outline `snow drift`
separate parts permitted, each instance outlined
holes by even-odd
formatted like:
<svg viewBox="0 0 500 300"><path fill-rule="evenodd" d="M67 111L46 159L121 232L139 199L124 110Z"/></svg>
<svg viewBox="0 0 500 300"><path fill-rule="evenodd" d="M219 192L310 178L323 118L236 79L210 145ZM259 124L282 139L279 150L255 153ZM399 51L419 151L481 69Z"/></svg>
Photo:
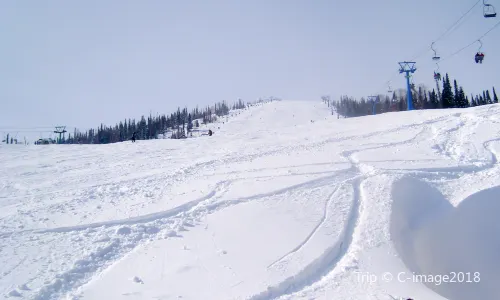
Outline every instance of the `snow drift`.
<svg viewBox="0 0 500 300"><path fill-rule="evenodd" d="M393 238L396 247L408 267L415 273L435 276L448 275L446 282L436 282L427 284L430 288L450 299L493 299L500 295L500 287L498 283L500 279L500 263L499 259L500 241L497 236L500 231L500 225L497 220L497 213L500 208L500 186L481 191L466 198L456 209L435 189L424 183L417 182L413 180L407 180L398 183L394 188L393 216L391 226Z"/></svg>

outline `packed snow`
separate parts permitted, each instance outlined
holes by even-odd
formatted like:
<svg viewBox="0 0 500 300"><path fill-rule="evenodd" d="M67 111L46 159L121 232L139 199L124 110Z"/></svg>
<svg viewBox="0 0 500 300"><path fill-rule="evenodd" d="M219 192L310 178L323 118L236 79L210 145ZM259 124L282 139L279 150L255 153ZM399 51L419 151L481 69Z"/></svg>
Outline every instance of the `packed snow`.
<svg viewBox="0 0 500 300"><path fill-rule="evenodd" d="M490 105L473 108L402 112L338 120L324 103L305 101L277 101L234 112L223 122L208 125L216 134L181 140L154 140L101 145L0 145L0 297L7 299L185 299L244 299L253 300L276 299L388 299L442 300L497 299L500 292L500 225L496 217L500 209L500 169L498 161L500 150L500 105Z"/></svg>

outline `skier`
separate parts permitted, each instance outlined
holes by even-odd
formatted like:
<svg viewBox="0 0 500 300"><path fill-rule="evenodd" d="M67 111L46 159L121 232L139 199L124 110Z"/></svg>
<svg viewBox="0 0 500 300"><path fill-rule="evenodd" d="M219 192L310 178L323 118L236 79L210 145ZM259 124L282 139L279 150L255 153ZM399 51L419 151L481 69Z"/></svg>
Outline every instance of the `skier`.
<svg viewBox="0 0 500 300"><path fill-rule="evenodd" d="M208 134L210 136L212 136L213 132L209 129Z"/></svg>
<svg viewBox="0 0 500 300"><path fill-rule="evenodd" d="M136 133L138 132L134 132L131 139L134 144L136 140Z"/></svg>

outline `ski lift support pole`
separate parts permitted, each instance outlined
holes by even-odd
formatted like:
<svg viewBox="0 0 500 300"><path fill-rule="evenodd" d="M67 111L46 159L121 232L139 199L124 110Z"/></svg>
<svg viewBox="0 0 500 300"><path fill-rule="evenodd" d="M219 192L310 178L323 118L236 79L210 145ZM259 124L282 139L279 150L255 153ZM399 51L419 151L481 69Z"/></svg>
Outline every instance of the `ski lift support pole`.
<svg viewBox="0 0 500 300"><path fill-rule="evenodd" d="M417 69L415 67L415 62L399 62L400 68L399 72L402 73L406 73L407 85L407 110L413 110L412 93L411 94L410 77L411 77L410 73L414 73Z"/></svg>

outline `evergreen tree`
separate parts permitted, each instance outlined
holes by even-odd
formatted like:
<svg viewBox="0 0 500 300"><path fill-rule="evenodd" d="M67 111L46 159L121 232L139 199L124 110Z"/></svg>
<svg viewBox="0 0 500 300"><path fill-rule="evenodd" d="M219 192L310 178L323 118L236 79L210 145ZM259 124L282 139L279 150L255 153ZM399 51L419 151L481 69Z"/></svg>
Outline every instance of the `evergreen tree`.
<svg viewBox="0 0 500 300"><path fill-rule="evenodd" d="M439 108L440 108L440 102L437 94L435 90L433 89L432 93L430 97L431 98L432 108L436 109Z"/></svg>
<svg viewBox="0 0 500 300"><path fill-rule="evenodd" d="M425 99L424 94L425 94L421 86L419 86L418 91L417 99L417 104L416 108L419 109L423 109L425 106Z"/></svg>
<svg viewBox="0 0 500 300"><path fill-rule="evenodd" d="M147 125L146 120L144 116L141 116L141 119L139 125L139 137L138 139L142 140L146 140L147 138Z"/></svg>
<svg viewBox="0 0 500 300"><path fill-rule="evenodd" d="M499 103L499 102L494 86L493 88L493 102L495 103Z"/></svg>
<svg viewBox="0 0 500 300"><path fill-rule="evenodd" d="M434 89L431 93L430 91L428 92L429 96L429 109L433 109L434 107L434 92L435 94Z"/></svg>
<svg viewBox="0 0 500 300"><path fill-rule="evenodd" d="M387 96L386 95L383 105L383 111L385 112L389 112L390 108L390 98Z"/></svg>
<svg viewBox="0 0 500 300"><path fill-rule="evenodd" d="M398 105L398 110L401 111L405 110L405 109L407 105L406 101L404 101L406 100L402 98L400 99L399 99L397 103Z"/></svg>
<svg viewBox="0 0 500 300"><path fill-rule="evenodd" d="M428 93L424 92L424 100L423 109L429 109L431 108L429 100L427 96L427 94Z"/></svg>
<svg viewBox="0 0 500 300"><path fill-rule="evenodd" d="M485 97L487 104L493 104L493 101L490 95L489 90L486 90L486 95Z"/></svg>
<svg viewBox="0 0 500 300"><path fill-rule="evenodd" d="M191 114L189 112L188 116L188 120L187 129L189 133L191 131L193 127L192 118Z"/></svg>
<svg viewBox="0 0 500 300"><path fill-rule="evenodd" d="M462 100L461 102L460 96L456 79L454 81L454 105L451 107L463 107L462 104Z"/></svg>
<svg viewBox="0 0 500 300"><path fill-rule="evenodd" d="M177 111L176 118L176 128L178 132L180 130L180 126L182 122L182 117L180 109L180 106Z"/></svg>
<svg viewBox="0 0 500 300"><path fill-rule="evenodd" d="M129 135L128 126L127 119L125 119L123 127L124 127L123 131L124 140L128 140L129 139Z"/></svg>
<svg viewBox="0 0 500 300"><path fill-rule="evenodd" d="M477 106L477 104L475 100L473 95L471 94L470 106L472 107Z"/></svg>
<svg viewBox="0 0 500 300"><path fill-rule="evenodd" d="M123 124L120 120L119 127L119 140L120 142L124 141L125 137L124 139L124 129Z"/></svg>
<svg viewBox="0 0 500 300"><path fill-rule="evenodd" d="M468 98L466 96L462 87L460 87L459 90L459 97L460 105L459 107L465 108L470 107L470 104Z"/></svg>
<svg viewBox="0 0 500 300"><path fill-rule="evenodd" d="M447 75L443 81L443 87L442 96L443 108L452 108L455 106L454 103L454 97L449 78L449 74L445 74Z"/></svg>

